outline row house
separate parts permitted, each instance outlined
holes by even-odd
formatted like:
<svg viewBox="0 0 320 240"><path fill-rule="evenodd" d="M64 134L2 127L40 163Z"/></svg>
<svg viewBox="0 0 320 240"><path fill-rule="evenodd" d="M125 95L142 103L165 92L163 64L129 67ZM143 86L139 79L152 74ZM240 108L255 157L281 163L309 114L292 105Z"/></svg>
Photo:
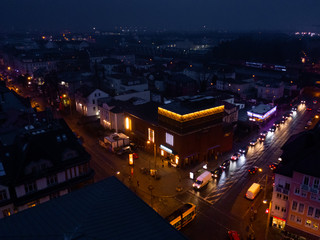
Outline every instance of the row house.
<svg viewBox="0 0 320 240"><path fill-rule="evenodd" d="M21 129L15 129L11 127L7 127L7 131L2 130L0 136L0 153L1 157L0 166L0 218L6 217L63 195L89 184L93 183L94 171L89 167L90 156L80 144L74 134L63 119L56 120L52 118L52 114L42 112L29 116L23 115L16 121L20 123L24 119L27 124Z"/></svg>
<svg viewBox="0 0 320 240"><path fill-rule="evenodd" d="M320 155L320 134L319 130L311 130L291 137L286 144L282 147L283 153L281 156L282 161L275 173L274 188L271 204L271 215L272 226L278 228L286 230L296 237L301 236L311 240L320 238L320 231L319 227L320 223L320 164L316 156Z"/></svg>

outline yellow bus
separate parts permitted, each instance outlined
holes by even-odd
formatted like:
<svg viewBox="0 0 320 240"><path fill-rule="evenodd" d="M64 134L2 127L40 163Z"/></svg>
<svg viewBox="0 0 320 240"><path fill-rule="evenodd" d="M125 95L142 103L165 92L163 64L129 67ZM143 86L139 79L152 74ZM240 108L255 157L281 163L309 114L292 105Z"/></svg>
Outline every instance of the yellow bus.
<svg viewBox="0 0 320 240"><path fill-rule="evenodd" d="M195 218L196 212L196 207L194 204L190 203L186 203L181 207L168 216L166 219L169 223L177 229L179 230Z"/></svg>

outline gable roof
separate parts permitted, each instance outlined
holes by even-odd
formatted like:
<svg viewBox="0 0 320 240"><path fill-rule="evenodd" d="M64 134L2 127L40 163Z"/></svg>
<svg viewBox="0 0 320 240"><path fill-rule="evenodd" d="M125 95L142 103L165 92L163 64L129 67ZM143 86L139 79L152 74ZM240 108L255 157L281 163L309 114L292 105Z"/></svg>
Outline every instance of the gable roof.
<svg viewBox="0 0 320 240"><path fill-rule="evenodd" d="M150 207L132 192L115 177L111 177L55 199L0 220L0 239L4 240L11 239L37 240L48 239L60 240L73 239L83 240L86 239L137 239L173 239L177 240L186 238Z"/></svg>

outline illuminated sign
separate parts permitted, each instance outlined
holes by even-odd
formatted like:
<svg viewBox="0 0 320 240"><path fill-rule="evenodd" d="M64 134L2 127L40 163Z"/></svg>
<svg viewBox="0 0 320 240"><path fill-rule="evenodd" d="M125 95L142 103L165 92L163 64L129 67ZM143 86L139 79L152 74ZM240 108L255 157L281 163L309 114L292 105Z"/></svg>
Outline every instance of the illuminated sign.
<svg viewBox="0 0 320 240"><path fill-rule="evenodd" d="M160 149L162 149L167 152L171 154L174 152L170 149L162 145L160 145Z"/></svg>
<svg viewBox="0 0 320 240"><path fill-rule="evenodd" d="M165 109L158 107L158 114L162 115L180 122L184 122L200 118L212 115L219 113L224 112L224 105L220 106L219 106L203 110L187 114L181 115Z"/></svg>
<svg viewBox="0 0 320 240"><path fill-rule="evenodd" d="M276 105L274 108L273 108L263 115L255 113L253 113L249 111L248 110L247 114L250 120L253 118L257 118L263 120L267 118L276 111L277 107Z"/></svg>

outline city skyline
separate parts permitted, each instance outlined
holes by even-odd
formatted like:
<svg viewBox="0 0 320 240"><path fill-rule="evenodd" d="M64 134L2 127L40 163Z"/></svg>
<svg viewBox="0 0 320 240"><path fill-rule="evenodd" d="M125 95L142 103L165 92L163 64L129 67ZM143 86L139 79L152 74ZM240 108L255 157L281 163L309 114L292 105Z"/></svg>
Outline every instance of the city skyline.
<svg viewBox="0 0 320 240"><path fill-rule="evenodd" d="M2 7L3 12L0 17L0 30L5 31L33 30L46 31L61 31L67 29L74 31L88 31L93 29L106 30L115 29L115 27L137 27L149 30L189 31L208 30L245 31L320 31L320 17L317 13L320 3L312 0L302 2L297 0L280 2L273 0L266 2L260 2L249 0L239 2L234 0L220 1L212 1L204 0L198 1L184 0L155 2L146 0L134 1L127 0L119 1L100 1L90 2L81 0L77 1L73 0L67 1L38 1L15 0L11 1L4 1Z"/></svg>

